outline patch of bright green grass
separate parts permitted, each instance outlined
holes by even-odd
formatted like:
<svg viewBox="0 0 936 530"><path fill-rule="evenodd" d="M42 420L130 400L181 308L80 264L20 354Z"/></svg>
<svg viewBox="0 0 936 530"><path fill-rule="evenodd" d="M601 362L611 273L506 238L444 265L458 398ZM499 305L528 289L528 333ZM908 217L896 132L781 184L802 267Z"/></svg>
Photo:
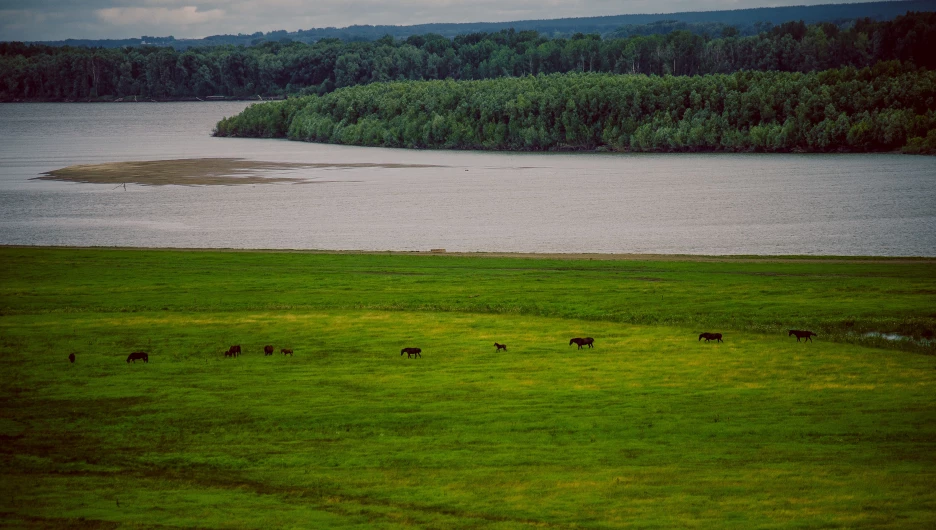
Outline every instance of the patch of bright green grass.
<svg viewBox="0 0 936 530"><path fill-rule="evenodd" d="M242 253L2 250L11 266L0 273L0 524L15 527L386 528L671 527L924 528L936 524L936 408L932 403L936 381L933 357L913 351L886 350L827 340L804 344L775 331L771 321L836 322L844 311L859 322L931 319L933 273L925 263L755 263L613 262ZM721 324L725 343L698 342L697 317ZM578 350L567 342L573 336L595 336L595 349ZM295 357L262 355L264 344L295 349ZM141 348L150 352L150 363L126 364L126 355ZM407 345L423 348L423 358L409 360L398 352ZM235 359L222 357L229 344L241 344L245 354ZM742 299L701 294L759 291ZM794 310L794 291L812 290ZM893 292L873 310L874 292ZM697 295L709 314L695 317ZM509 351L495 353L493 342L507 343Z"/></svg>
<svg viewBox="0 0 936 530"><path fill-rule="evenodd" d="M918 339L933 339L936 327L936 265L932 260L784 259L626 261L528 259L433 256L229 252L205 252L0 248L0 314L167 311L193 313L261 310L360 309L517 314L641 324L681 325L705 331L725 329L779 333L791 328L814 329L826 339L936 353L933 343L889 341L863 335L868 332L897 333Z"/></svg>

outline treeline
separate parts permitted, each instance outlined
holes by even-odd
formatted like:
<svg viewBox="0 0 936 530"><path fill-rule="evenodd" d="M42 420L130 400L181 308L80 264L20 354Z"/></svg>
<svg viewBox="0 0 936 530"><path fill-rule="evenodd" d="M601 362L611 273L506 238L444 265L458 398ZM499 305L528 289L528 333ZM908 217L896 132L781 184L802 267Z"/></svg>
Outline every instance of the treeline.
<svg viewBox="0 0 936 530"><path fill-rule="evenodd" d="M368 146L538 151L543 150L827 152L836 151L881 151L901 148L909 152L936 152L936 72L888 61L865 69L845 68L813 73L745 72L699 76L663 76L594 74L558 74L476 81L393 82L346 88L324 96L313 96L251 106L240 115L220 121L215 134L222 136L286 137L296 140Z"/></svg>
<svg viewBox="0 0 936 530"><path fill-rule="evenodd" d="M219 95L235 97L325 94L342 87L385 81L446 79L472 80L570 72L596 72L656 75L699 75L754 70L809 72L848 66L861 68L883 61L895 60L936 69L936 13L914 13L881 23L866 18L844 28L828 23L809 25L799 22L786 23L754 36L745 37L727 33L717 38L685 31L612 39L580 34L568 39L551 39L532 31L466 34L451 39L431 34L397 40L388 36L373 42L346 42L325 39L311 45L299 43L268 43L248 48L224 46L175 51L171 48L92 49L0 43L0 100L89 100L138 96L163 99Z"/></svg>

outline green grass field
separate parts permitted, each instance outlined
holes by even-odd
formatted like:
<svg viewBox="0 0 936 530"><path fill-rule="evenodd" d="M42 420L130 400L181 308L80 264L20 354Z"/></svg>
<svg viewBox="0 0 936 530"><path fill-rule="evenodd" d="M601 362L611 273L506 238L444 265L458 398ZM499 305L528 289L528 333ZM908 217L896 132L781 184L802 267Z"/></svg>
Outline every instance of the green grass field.
<svg viewBox="0 0 936 530"><path fill-rule="evenodd" d="M0 527L57 528L810 528L931 528L936 526L936 362L931 336L936 325L936 262L929 260L751 259L593 260L349 254L0 248ZM797 343L787 328L813 329L819 334L814 343ZM594 336L595 349L578 350L567 343L572 336ZM295 357L262 355L264 344L294 349ZM888 341L867 332L900 333L922 341ZM701 331L723 332L725 343L698 342ZM125 363L129 352L149 351L150 363ZM423 358L399 356L406 346L421 346ZM222 355L234 343L245 350L236 360ZM507 343L509 351L495 353L493 342Z"/></svg>

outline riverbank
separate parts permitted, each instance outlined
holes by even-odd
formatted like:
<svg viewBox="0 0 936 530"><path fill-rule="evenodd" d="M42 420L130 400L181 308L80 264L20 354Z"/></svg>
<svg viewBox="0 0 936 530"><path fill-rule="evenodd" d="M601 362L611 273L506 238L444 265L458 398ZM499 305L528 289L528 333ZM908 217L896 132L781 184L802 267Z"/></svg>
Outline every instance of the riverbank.
<svg viewBox="0 0 936 530"><path fill-rule="evenodd" d="M774 261L788 263L836 263L927 264L936 265L936 258L932 257L900 256L896 257L882 256L819 256L797 255L779 256L763 255L727 255L723 256L683 254L621 253L533 253L511 252L457 252L444 249L431 249L423 251L383 250L378 251L366 250L281 249L265 249L154 247L104 247L9 245L0 245L0 249L97 250L172 252L212 252L288 254L361 255L390 256L425 256L479 258L504 258L527 259L604 261L676 261L701 262L753 263Z"/></svg>

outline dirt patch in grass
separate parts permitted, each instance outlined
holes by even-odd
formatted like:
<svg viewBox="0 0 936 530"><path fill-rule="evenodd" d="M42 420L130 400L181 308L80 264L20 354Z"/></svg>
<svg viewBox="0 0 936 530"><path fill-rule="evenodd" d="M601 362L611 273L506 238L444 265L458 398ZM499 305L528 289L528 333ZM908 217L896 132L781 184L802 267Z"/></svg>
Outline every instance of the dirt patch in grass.
<svg viewBox="0 0 936 530"><path fill-rule="evenodd" d="M113 162L108 163L75 165L47 172L34 179L104 184L136 184L153 186L172 185L223 185L289 183L320 183L325 181L302 177L269 175L273 172L308 169L394 168L441 167L429 165L359 163L355 164L305 163L258 161L233 158L201 158L195 159Z"/></svg>

